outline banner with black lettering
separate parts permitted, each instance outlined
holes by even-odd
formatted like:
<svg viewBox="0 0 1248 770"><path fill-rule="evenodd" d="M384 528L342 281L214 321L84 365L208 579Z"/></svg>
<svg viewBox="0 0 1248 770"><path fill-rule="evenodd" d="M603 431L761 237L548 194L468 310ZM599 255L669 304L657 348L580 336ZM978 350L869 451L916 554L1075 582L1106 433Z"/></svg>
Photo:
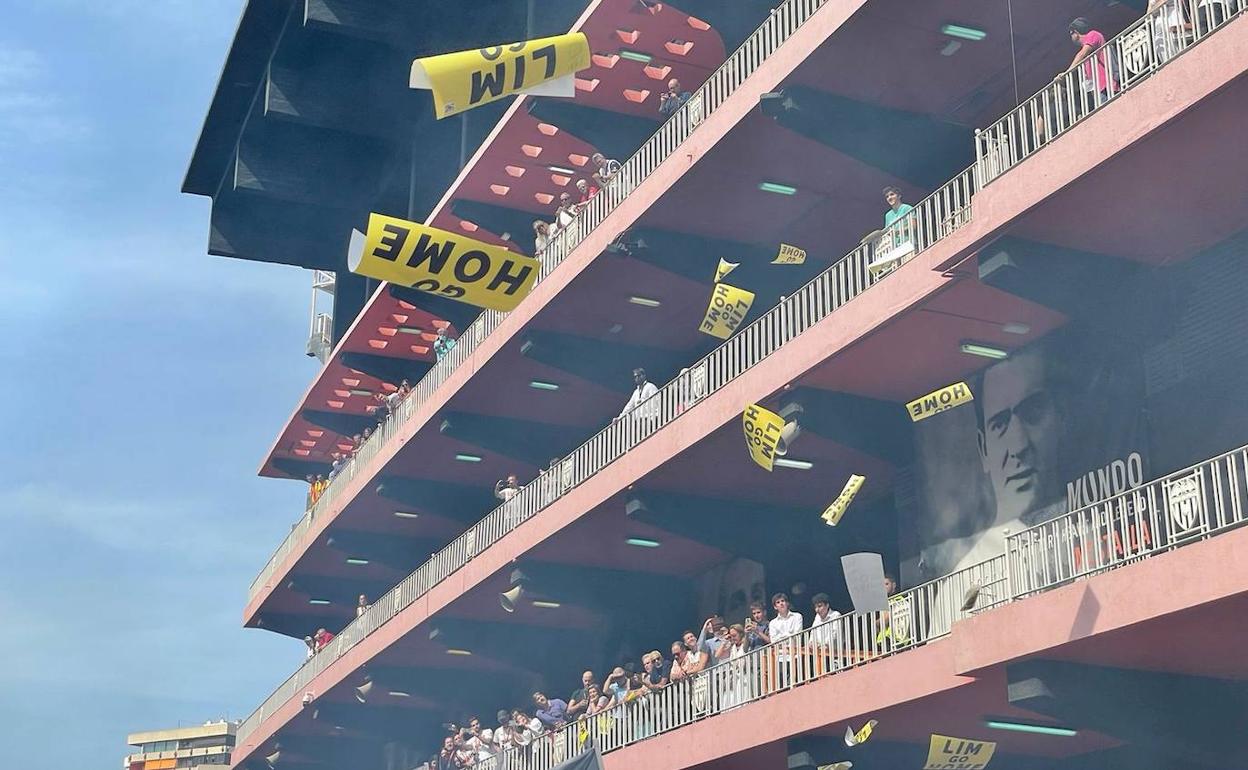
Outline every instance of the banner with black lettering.
<svg viewBox="0 0 1248 770"><path fill-rule="evenodd" d="M411 66L409 85L412 89L431 89L436 119L442 119L509 96L523 93L546 96L571 97L575 95L574 73L590 66L590 47L585 33L576 32L562 35L416 59Z"/></svg>
<svg viewBox="0 0 1248 770"><path fill-rule="evenodd" d="M931 733L928 758L923 770L984 770L992 759L997 745L995 742L959 738Z"/></svg>
<svg viewBox="0 0 1248 770"><path fill-rule="evenodd" d="M348 253L347 267L355 273L409 287L480 307L509 312L529 293L537 278L540 268L539 260L452 232L414 222L373 213L369 219L367 233L353 232Z"/></svg>
<svg viewBox="0 0 1248 770"><path fill-rule="evenodd" d="M753 292L722 283L716 283L703 320L698 329L704 333L723 339L728 339L742 324L750 309L755 297Z"/></svg>

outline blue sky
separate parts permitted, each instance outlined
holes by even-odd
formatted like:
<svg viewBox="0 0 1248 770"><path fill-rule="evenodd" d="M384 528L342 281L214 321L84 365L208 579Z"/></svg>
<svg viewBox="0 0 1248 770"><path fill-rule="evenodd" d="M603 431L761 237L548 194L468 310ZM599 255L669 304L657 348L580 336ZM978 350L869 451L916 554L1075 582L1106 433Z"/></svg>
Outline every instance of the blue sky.
<svg viewBox="0 0 1248 770"><path fill-rule="evenodd" d="M6 438L0 451L0 615L5 641L0 646L0 720L7 734L0 755L12 768L118 768L125 751L126 732L247 714L302 660L302 643L240 626L247 585L301 511L303 491L295 483L256 478L258 462L314 373L314 361L303 356L310 278L303 270L206 256L208 201L179 194L180 184L244 0L42 0L6 5L0 31L0 356L0 418Z"/></svg>

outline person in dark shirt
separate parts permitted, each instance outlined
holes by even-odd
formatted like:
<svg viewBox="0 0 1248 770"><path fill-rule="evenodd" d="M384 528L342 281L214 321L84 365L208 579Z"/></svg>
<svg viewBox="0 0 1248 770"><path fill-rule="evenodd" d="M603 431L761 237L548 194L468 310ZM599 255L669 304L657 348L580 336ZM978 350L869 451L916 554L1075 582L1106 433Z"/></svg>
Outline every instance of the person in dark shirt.
<svg viewBox="0 0 1248 770"><path fill-rule="evenodd" d="M659 112L665 117L669 117L679 110L691 97L691 93L687 91L682 90L678 79L672 78L668 83L668 90L660 95L660 99Z"/></svg>

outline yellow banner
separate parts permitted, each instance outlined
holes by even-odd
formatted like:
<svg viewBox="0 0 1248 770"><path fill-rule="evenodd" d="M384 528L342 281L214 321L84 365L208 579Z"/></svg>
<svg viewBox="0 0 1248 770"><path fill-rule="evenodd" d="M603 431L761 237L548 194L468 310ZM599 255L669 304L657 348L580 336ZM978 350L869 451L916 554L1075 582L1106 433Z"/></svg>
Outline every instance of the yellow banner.
<svg viewBox="0 0 1248 770"><path fill-rule="evenodd" d="M994 754L997 743L988 741L977 741L935 734L931 734L929 752L924 770L984 770Z"/></svg>
<svg viewBox="0 0 1248 770"><path fill-rule="evenodd" d="M822 515L822 519L830 526L836 526L866 479L862 475L852 474L839 495L825 510Z"/></svg>
<svg viewBox="0 0 1248 770"><path fill-rule="evenodd" d="M730 273L737 267L738 267L740 263L733 263L721 258L716 271L714 282L718 284Z"/></svg>
<svg viewBox="0 0 1248 770"><path fill-rule="evenodd" d="M590 66L590 47L585 33L577 32L562 35L417 59L412 63L409 81L410 88L432 90L436 118L441 119L517 93L570 97L575 95L574 73Z"/></svg>
<svg viewBox="0 0 1248 770"><path fill-rule="evenodd" d="M348 253L347 266L352 272L420 290L476 306L509 312L528 294L535 282L540 268L539 260L448 231L405 220L372 213L369 219L367 235L354 230Z"/></svg>
<svg viewBox="0 0 1248 770"><path fill-rule="evenodd" d="M776 446L785 422L781 416L755 404L749 404L743 414L743 428L748 450L754 462L769 472L773 470Z"/></svg>
<svg viewBox="0 0 1248 770"><path fill-rule="evenodd" d="M806 258L806 253L803 249L787 244L781 244L777 257L773 260L771 264L792 264L799 265L804 263Z"/></svg>
<svg viewBox="0 0 1248 770"><path fill-rule="evenodd" d="M847 726L844 739L846 746L852 747L867 742L873 733L874 729L878 724L878 720L871 719L858 731L853 733L852 726Z"/></svg>
<svg viewBox="0 0 1248 770"><path fill-rule="evenodd" d="M973 400L973 395L965 382L958 382L923 396L908 403L906 408L913 422L917 422L940 412L969 402Z"/></svg>
<svg viewBox="0 0 1248 770"><path fill-rule="evenodd" d="M722 283L717 283L713 290L708 309L700 326L700 331L722 339L727 339L734 333L744 320L754 300L754 293Z"/></svg>

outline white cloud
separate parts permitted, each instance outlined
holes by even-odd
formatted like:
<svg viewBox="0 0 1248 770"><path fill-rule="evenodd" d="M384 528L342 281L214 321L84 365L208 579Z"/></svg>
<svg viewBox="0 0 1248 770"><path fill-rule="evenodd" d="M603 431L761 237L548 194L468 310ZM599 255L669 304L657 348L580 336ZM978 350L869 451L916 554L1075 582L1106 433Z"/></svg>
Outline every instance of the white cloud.
<svg viewBox="0 0 1248 770"><path fill-rule="evenodd" d="M0 45L0 150L80 141L91 134L87 122L73 113L60 97L55 94L49 74L42 58L35 51Z"/></svg>

